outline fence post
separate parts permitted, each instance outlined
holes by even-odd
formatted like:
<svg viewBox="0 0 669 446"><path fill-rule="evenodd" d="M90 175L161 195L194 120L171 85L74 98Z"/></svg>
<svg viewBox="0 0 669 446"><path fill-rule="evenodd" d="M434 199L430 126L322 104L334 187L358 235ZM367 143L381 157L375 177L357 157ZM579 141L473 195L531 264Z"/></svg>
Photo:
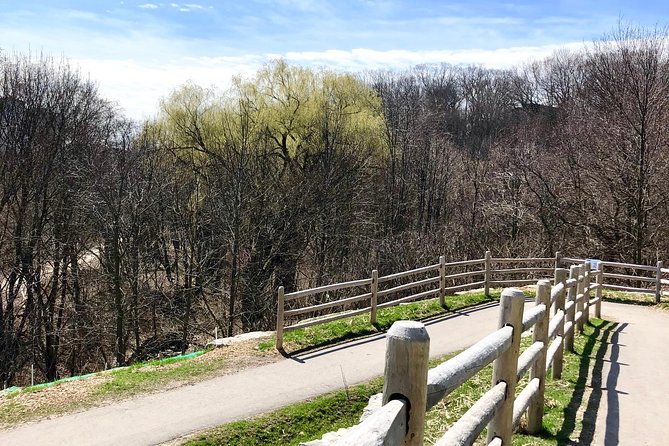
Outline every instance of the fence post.
<svg viewBox="0 0 669 446"><path fill-rule="evenodd" d="M561 267L560 266L562 261L562 255L560 251L556 251L555 258L555 268L556 270Z"/></svg>
<svg viewBox="0 0 669 446"><path fill-rule="evenodd" d="M522 321L524 305L524 295L521 290L513 288L505 288L501 295L500 305L499 328L509 325L513 327L512 344L503 354L494 361L492 384L495 385L502 381L506 382L506 396L505 400L488 426L487 443L491 442L495 437L499 437L504 445L511 445L513 414L513 406L515 394L517 366L522 328Z"/></svg>
<svg viewBox="0 0 669 446"><path fill-rule="evenodd" d="M658 260L657 265L657 272L656 287L655 302L659 305L660 301L662 293L662 274L663 262Z"/></svg>
<svg viewBox="0 0 669 446"><path fill-rule="evenodd" d="M485 269L484 278L485 283L484 288L484 293L486 297L490 297L490 292L491 270L491 252L486 250L484 264Z"/></svg>
<svg viewBox="0 0 669 446"><path fill-rule="evenodd" d="M572 304L566 315L566 321L572 323L572 328L565 336L565 348L572 353L574 350L574 334L576 329L575 322L576 304L577 286L571 286L568 291L567 302L572 302ZM578 266L572 265L570 268L569 278L578 280Z"/></svg>
<svg viewBox="0 0 669 446"><path fill-rule="evenodd" d="M371 296L370 309L370 323L373 325L377 323L377 304L378 282L378 272L375 268L372 272L372 275L370 289Z"/></svg>
<svg viewBox="0 0 669 446"><path fill-rule="evenodd" d="M555 354L553 362L552 373L553 379L560 379L561 377L563 366L564 338L564 328L566 319L566 313L563 318L563 322L558 326L557 336L561 336L563 340ZM566 288L564 287L568 274L568 270L559 267L555 272L555 284L563 283L563 288L556 298L555 313L565 309L565 304Z"/></svg>
<svg viewBox="0 0 669 446"><path fill-rule="evenodd" d="M597 280L598 286L596 292L597 302L595 305L595 317L601 319L601 308L603 292L603 269L602 271L603 266L600 264L598 273L597 274Z"/></svg>
<svg viewBox="0 0 669 446"><path fill-rule="evenodd" d="M538 433L542 428L542 422L544 411L544 400L546 369L546 357L548 346L548 332L550 315L551 286L549 280L539 280L537 286L535 301L537 305L545 304L546 308L544 315L536 323L533 332L533 342L542 342L544 345L533 365L531 371L530 379L539 378L539 385L536 393L532 399L528 408L527 429L529 433Z"/></svg>
<svg viewBox="0 0 669 446"><path fill-rule="evenodd" d="M439 256L439 271L440 277L439 284L440 288L439 297L439 302L441 307L445 307L445 278L446 272L445 274L446 269L445 264L445 256Z"/></svg>
<svg viewBox="0 0 669 446"><path fill-rule="evenodd" d="M583 333L584 319L584 286L585 282L584 271L584 267L580 264L577 268L576 309L576 317L580 311L581 315L576 322L576 327L579 333Z"/></svg>
<svg viewBox="0 0 669 446"><path fill-rule="evenodd" d="M276 350L283 350L283 339L284 317L284 287L280 286L278 289L277 308L277 313L276 336Z"/></svg>
<svg viewBox="0 0 669 446"><path fill-rule="evenodd" d="M584 267L584 282L583 313L583 325L589 323L590 313L590 286L592 282L591 279L591 274L592 270L590 262L585 262Z"/></svg>
<svg viewBox="0 0 669 446"><path fill-rule="evenodd" d="M423 441L427 394L427 381L429 350L429 336L423 324L415 321L396 321L387 332L386 355L383 395L382 400L384 405L391 400L400 399L406 400L409 405L409 411L407 427L407 434L402 444L406 446L422 446Z"/></svg>

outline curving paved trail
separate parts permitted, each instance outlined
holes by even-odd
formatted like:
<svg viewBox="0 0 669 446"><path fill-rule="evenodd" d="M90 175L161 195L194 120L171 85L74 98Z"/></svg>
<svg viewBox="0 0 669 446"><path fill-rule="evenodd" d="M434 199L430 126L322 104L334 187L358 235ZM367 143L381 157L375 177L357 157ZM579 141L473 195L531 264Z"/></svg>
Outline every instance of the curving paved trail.
<svg viewBox="0 0 669 446"><path fill-rule="evenodd" d="M379 376L383 371L385 342L382 334L373 337L298 356L235 374L215 378L204 382L134 399L116 404L26 425L10 430L0 431L0 445L146 445L159 444L190 433L271 410ZM669 314L645 308L604 303L603 316L621 322L614 332L609 332L609 344L606 357L596 358L598 362L607 365L594 369L600 372L601 387L593 373L593 383L599 389L590 393L588 404L597 416L596 430L588 436L583 434L580 444L660 445L665 443L668 426L669 412L669 374L669 350L664 347L668 334ZM431 356L436 357L471 345L496 328L497 306L492 304L435 319L426 323L431 337Z"/></svg>

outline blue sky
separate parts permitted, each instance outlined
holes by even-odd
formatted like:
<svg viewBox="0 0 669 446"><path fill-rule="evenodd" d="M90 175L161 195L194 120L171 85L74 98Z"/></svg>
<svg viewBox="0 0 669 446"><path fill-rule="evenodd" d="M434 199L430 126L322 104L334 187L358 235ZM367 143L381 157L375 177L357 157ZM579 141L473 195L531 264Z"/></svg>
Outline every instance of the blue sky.
<svg viewBox="0 0 669 446"><path fill-rule="evenodd" d="M187 80L207 86L226 87L233 74L250 75L267 60L278 56L299 64L350 70L405 68L416 64L444 62L506 67L546 55L561 46L576 48L613 30L619 20L644 26L669 25L669 1L504 1L476 0L466 1L406 0L190 0L186 2L49 0L0 0L0 51L43 53L67 58L98 83L104 96L117 102L134 118L150 117L155 112L159 99Z"/></svg>

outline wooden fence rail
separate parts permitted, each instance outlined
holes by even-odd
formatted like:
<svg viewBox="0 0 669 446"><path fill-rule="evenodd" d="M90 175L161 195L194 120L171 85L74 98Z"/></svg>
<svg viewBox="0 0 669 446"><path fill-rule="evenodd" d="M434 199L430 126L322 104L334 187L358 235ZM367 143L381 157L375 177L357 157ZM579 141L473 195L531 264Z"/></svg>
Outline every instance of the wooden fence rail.
<svg viewBox="0 0 669 446"><path fill-rule="evenodd" d="M535 306L524 313L525 295L520 289L505 288L501 295L498 329L458 355L428 371L427 366L430 339L422 323L411 321L397 321L387 333L386 358L382 404L359 424L342 432L328 434L321 439L306 444L314 446L348 445L379 446L407 445L414 446L422 445L425 412L431 408L483 368L493 362L493 376L491 388L435 443L440 446L472 444L487 425L487 445L510 445L513 431L517 426L523 414L527 413L527 431L534 434L541 430L544 410L544 392L546 375L552 368L554 379L560 379L563 365L563 347L573 351L573 335L589 317L590 307L598 308L601 301L602 271L591 270L589 262L579 265L573 265L570 270L556 269L552 287L550 280L538 280L536 289ZM521 353L520 348L521 333L533 329L532 344ZM529 383L516 395L516 385L529 370ZM570 346L566 341L570 336L572 341ZM591 292L595 292L595 297L589 298Z"/></svg>

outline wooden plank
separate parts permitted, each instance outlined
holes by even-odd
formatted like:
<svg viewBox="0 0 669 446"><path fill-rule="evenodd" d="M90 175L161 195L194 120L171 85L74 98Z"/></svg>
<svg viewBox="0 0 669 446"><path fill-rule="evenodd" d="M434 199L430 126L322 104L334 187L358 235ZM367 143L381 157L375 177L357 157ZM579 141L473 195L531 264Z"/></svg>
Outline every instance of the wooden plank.
<svg viewBox="0 0 669 446"><path fill-rule="evenodd" d="M505 326L485 337L461 353L429 371L427 383L427 406L428 410L438 403L443 398L497 358L512 344L513 327Z"/></svg>
<svg viewBox="0 0 669 446"><path fill-rule="evenodd" d="M585 262L586 261L585 259L571 258L566 257L562 257L561 260L562 263L573 263L580 264Z"/></svg>
<svg viewBox="0 0 669 446"><path fill-rule="evenodd" d="M522 415L527 409L533 397L539 389L540 380L537 378L533 378L528 384L520 393L516 398L514 402L513 418L512 427L514 430L516 428L519 422Z"/></svg>
<svg viewBox="0 0 669 446"><path fill-rule="evenodd" d="M569 278L565 283L565 286L568 288L572 288L576 287L577 283L577 279L573 278Z"/></svg>
<svg viewBox="0 0 669 446"><path fill-rule="evenodd" d="M407 405L403 400L392 400L378 409L358 424L348 429L341 435L336 437L336 445L377 446L397 446L401 445L406 435L406 422L408 418ZM334 442L322 440L308 443L313 446L322 445L322 446L335 444Z"/></svg>
<svg viewBox="0 0 669 446"><path fill-rule="evenodd" d="M349 304L361 301L370 299L373 293L366 293L360 295L321 304L285 311L284 314L286 316L292 316L306 313L330 308L342 305Z"/></svg>
<svg viewBox="0 0 669 446"><path fill-rule="evenodd" d="M445 288L445 292L448 293L452 293L465 290L474 289L485 285L485 281L478 281L480 282L475 282L456 286Z"/></svg>
<svg viewBox="0 0 669 446"><path fill-rule="evenodd" d="M435 446L462 446L474 444L474 442L502 405L505 400L507 385L505 382L500 382L493 387L482 396L435 444Z"/></svg>
<svg viewBox="0 0 669 446"><path fill-rule="evenodd" d="M604 272L604 278L610 278L628 280L636 280L650 282L656 283L656 277L649 277L630 275L622 274L608 273Z"/></svg>
<svg viewBox="0 0 669 446"><path fill-rule="evenodd" d="M284 297L285 301L293 300L297 298L330 291L341 290L339 289L352 288L362 286L366 286L371 285L371 278L362 279L346 282L332 284L319 287L285 294Z"/></svg>
<svg viewBox="0 0 669 446"><path fill-rule="evenodd" d="M431 265L403 272L400 272L380 277L378 282L381 283L392 280L406 277L417 274L434 271L438 271L440 266L437 262L437 264Z"/></svg>
<svg viewBox="0 0 669 446"><path fill-rule="evenodd" d="M309 320L284 328L284 332L321 324L345 318L352 317L356 315L367 313L370 311L370 306L365 308L361 309L343 313L339 313L321 318Z"/></svg>
<svg viewBox="0 0 669 446"><path fill-rule="evenodd" d="M612 267L623 268L627 268L647 271L651 271L655 272L658 268L655 266L642 265L626 263L616 262L604 261L600 261L600 265Z"/></svg>
<svg viewBox="0 0 669 446"><path fill-rule="evenodd" d="M417 287L431 284L439 281L441 277L437 276L438 277L433 277L422 280L401 285L383 290L377 291L377 296L380 297L395 293L401 291Z"/></svg>
<svg viewBox="0 0 669 446"><path fill-rule="evenodd" d="M482 270L478 271L470 271L466 272L447 275L445 277L446 280L450 280L462 278L466 278L476 276L485 275L485 270Z"/></svg>
<svg viewBox="0 0 669 446"><path fill-rule="evenodd" d="M651 290L642 288L628 287L609 284L603 284L603 288L606 289L616 290L621 291L638 293L655 294L655 290Z"/></svg>
<svg viewBox="0 0 669 446"><path fill-rule="evenodd" d="M536 284L539 279L520 279L518 280L496 280L490 281L490 285L505 286L513 286L532 285Z"/></svg>
<svg viewBox="0 0 669 446"><path fill-rule="evenodd" d="M524 273L545 273L543 272L553 273L555 268L549 267L551 268L545 267L521 267L523 268L501 269L492 269L490 273L497 274L501 274Z"/></svg>
<svg viewBox="0 0 669 446"><path fill-rule="evenodd" d="M539 318L543 317L547 309L545 305L541 304L542 305L537 305L533 307L529 310L523 315L522 328L523 333L528 330L535 325Z"/></svg>
<svg viewBox="0 0 669 446"><path fill-rule="evenodd" d="M554 256L549 258L492 258L491 261L493 263L505 264L512 263L517 263L540 262L555 262Z"/></svg>
<svg viewBox="0 0 669 446"><path fill-rule="evenodd" d="M473 259L475 260L470 260L451 262L445 264L446 267L454 267L467 266L484 264L485 260L486 259Z"/></svg>
<svg viewBox="0 0 669 446"><path fill-rule="evenodd" d="M553 305L560 294L565 288L565 284L561 282L551 288L551 298L550 302L552 306Z"/></svg>
<svg viewBox="0 0 669 446"><path fill-rule="evenodd" d="M560 346L563 341L563 337L557 336L550 345L547 352L546 366L546 372L551 368L554 357Z"/></svg>
<svg viewBox="0 0 669 446"><path fill-rule="evenodd" d="M518 362L517 381L520 381L528 370L532 366L544 347L544 342L534 342L531 346L526 349L519 357Z"/></svg>
<svg viewBox="0 0 669 446"><path fill-rule="evenodd" d="M564 321L565 315L564 311L560 310L551 318L549 325L548 334L548 340L552 340L557 334L558 330L560 326Z"/></svg>
<svg viewBox="0 0 669 446"><path fill-rule="evenodd" d="M437 294L440 290L438 288L434 290L430 290L412 295L377 305L377 308L384 308L398 305L398 304L411 301L425 298L431 295Z"/></svg>

